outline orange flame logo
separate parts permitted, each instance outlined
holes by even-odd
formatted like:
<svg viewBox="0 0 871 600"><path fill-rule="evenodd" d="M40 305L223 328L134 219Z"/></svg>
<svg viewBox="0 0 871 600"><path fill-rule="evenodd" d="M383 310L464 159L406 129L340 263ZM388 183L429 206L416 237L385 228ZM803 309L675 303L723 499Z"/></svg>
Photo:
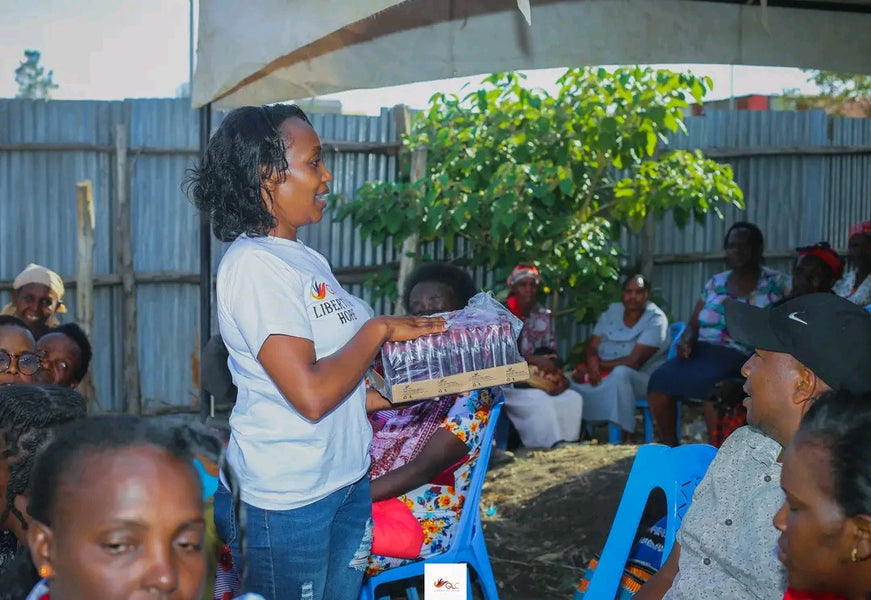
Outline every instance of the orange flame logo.
<svg viewBox="0 0 871 600"><path fill-rule="evenodd" d="M325 282L317 283L319 282L313 282L312 285L311 295L313 299L318 300L322 300L326 297L327 285Z"/></svg>

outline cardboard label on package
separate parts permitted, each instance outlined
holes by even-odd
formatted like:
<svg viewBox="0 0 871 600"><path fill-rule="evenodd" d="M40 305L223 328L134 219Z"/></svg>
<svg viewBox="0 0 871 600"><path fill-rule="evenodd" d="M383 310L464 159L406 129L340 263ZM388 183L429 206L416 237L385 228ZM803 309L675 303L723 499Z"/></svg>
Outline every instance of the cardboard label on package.
<svg viewBox="0 0 871 600"><path fill-rule="evenodd" d="M392 405L401 404L423 399L462 393L472 390L529 380L529 371L527 362L519 362L514 364L467 372L435 379L404 383L393 385L391 389Z"/></svg>

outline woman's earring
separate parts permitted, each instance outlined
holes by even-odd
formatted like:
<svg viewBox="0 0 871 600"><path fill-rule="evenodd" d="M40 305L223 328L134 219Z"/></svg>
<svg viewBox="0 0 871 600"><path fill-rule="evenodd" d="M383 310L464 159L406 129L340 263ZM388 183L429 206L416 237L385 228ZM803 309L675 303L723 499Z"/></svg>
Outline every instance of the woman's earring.
<svg viewBox="0 0 871 600"><path fill-rule="evenodd" d="M851 561L855 563L858 559L857 554L858 556L858 551L856 547L855 546L852 550L851 557Z"/></svg>
<svg viewBox="0 0 871 600"><path fill-rule="evenodd" d="M44 564L39 567L38 572L40 578L44 579L48 579L52 574L52 569L49 564ZM855 553L854 556L855 559Z"/></svg>

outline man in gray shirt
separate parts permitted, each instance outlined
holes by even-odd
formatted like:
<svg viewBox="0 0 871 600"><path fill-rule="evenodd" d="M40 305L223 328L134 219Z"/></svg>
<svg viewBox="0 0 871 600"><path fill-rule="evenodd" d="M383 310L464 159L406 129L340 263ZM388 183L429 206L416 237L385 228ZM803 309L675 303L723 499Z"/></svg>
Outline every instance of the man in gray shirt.
<svg viewBox="0 0 871 600"><path fill-rule="evenodd" d="M668 560L634 598L638 600L741 600L746 599L781 600L786 588L785 573L774 552L778 535L771 520L784 501L780 485L780 452L794 437L801 419L815 397L830 389L844 389L857 394L871 390L871 314L834 294L811 294L787 300L765 310L734 301L726 304L726 325L733 338L757 349L743 366L748 425L735 431L722 446L695 493Z"/></svg>

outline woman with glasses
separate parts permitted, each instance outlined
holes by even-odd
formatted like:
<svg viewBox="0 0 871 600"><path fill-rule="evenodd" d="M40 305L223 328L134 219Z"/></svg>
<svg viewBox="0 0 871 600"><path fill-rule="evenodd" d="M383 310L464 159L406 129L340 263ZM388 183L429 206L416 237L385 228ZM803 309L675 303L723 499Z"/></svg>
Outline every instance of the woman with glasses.
<svg viewBox="0 0 871 600"><path fill-rule="evenodd" d="M9 315L0 315L0 385L12 383L30 383L32 376L40 369L40 358L36 353L36 343L30 330L22 320Z"/></svg>

